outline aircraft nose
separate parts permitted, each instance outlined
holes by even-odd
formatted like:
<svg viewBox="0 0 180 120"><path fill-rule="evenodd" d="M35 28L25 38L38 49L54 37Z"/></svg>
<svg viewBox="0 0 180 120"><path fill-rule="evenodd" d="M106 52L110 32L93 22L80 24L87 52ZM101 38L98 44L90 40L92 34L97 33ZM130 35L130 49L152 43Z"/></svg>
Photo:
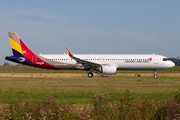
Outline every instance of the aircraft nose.
<svg viewBox="0 0 180 120"><path fill-rule="evenodd" d="M170 61L169 66L170 68L171 66L171 68L175 66L174 62Z"/></svg>

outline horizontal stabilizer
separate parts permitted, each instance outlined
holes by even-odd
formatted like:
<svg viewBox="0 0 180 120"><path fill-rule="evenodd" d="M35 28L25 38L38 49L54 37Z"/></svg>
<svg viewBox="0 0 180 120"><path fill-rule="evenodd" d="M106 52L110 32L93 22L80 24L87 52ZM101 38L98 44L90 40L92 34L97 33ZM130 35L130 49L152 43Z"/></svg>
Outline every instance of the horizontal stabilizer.
<svg viewBox="0 0 180 120"><path fill-rule="evenodd" d="M18 57L12 56L8 56L5 58L6 60L15 61L13 60L20 62L24 62L25 60L25 58L23 57Z"/></svg>

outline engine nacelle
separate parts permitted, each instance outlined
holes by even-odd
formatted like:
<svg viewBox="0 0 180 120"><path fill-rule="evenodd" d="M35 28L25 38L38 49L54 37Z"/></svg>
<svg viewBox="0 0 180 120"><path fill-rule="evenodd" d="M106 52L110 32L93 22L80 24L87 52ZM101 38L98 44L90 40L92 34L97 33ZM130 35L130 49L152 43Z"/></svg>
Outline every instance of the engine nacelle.
<svg viewBox="0 0 180 120"><path fill-rule="evenodd" d="M117 68L115 65L104 65L106 66L102 66L100 70L100 72L104 74L105 75L112 75L116 74Z"/></svg>

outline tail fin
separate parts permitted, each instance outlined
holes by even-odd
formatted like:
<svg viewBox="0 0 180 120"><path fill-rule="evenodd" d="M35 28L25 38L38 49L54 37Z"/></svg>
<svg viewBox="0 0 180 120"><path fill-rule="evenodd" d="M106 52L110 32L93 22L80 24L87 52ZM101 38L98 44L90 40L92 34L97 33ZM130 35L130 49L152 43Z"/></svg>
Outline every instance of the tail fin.
<svg viewBox="0 0 180 120"><path fill-rule="evenodd" d="M18 35L14 32L8 32L10 42L13 54L13 56L8 56L4 59L9 60L15 62L24 64L33 66L36 66L32 64L32 57L35 56L36 56L25 44Z"/></svg>
<svg viewBox="0 0 180 120"><path fill-rule="evenodd" d="M14 32L8 32L9 38L11 45L12 51L14 56L23 56L23 52L21 46L21 40L19 36Z"/></svg>
<svg viewBox="0 0 180 120"><path fill-rule="evenodd" d="M13 56L6 56L6 58L4 59L18 63L19 63L27 65L41 68L52 69L58 69L44 61L46 59L42 57L33 53L25 44L18 35L14 32L8 32L9 36L9 38L13 54Z"/></svg>
<svg viewBox="0 0 180 120"><path fill-rule="evenodd" d="M25 44L17 34L18 33L12 32L8 32L9 36L9 39L10 41L13 54L13 56L21 57L25 57L29 59L30 60L32 60L32 56L35 55Z"/></svg>

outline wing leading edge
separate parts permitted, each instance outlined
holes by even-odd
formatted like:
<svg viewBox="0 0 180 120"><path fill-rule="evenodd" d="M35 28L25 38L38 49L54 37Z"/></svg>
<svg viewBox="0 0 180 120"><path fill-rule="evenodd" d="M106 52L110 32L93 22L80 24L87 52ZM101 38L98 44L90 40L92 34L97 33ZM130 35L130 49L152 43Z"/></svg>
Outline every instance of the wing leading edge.
<svg viewBox="0 0 180 120"><path fill-rule="evenodd" d="M81 68L82 66L84 70L89 70L90 68L90 72L92 72L100 69L101 68L101 64L96 63L81 59L74 56L70 50L66 47L67 52L69 56L77 62L76 64L81 64Z"/></svg>

